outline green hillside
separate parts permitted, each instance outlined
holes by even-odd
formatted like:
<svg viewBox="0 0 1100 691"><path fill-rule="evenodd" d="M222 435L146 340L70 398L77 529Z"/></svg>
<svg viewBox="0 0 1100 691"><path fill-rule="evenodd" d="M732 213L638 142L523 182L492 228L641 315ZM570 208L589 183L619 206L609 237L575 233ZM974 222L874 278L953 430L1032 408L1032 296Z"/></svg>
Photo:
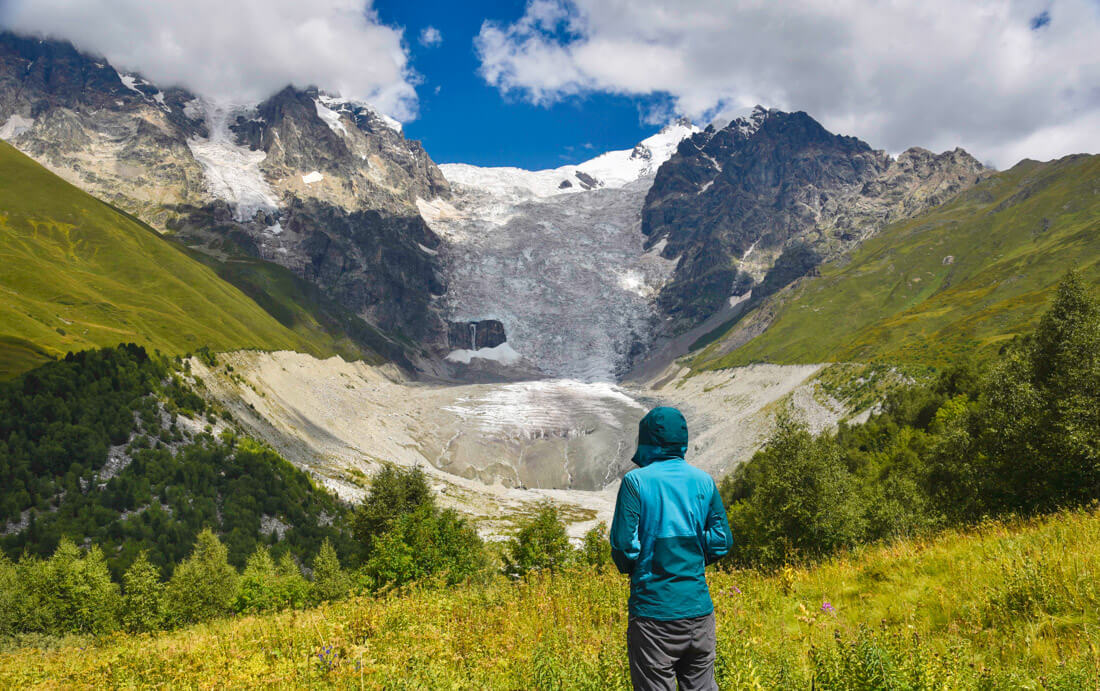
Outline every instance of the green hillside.
<svg viewBox="0 0 1100 691"><path fill-rule="evenodd" d="M66 352L129 341L169 353L185 353L206 345L215 351L243 348L290 349L326 356L335 351L333 340L307 312L281 323L243 292L138 221L70 185L7 144L0 141L0 379L7 378Z"/></svg>
<svg viewBox="0 0 1100 691"><path fill-rule="evenodd" d="M933 540L907 540L854 552L810 568L788 568L772 574L749 570L710 573L718 630L717 676L722 689L1086 689L1100 684L1100 630L1096 604L1100 599L1100 517L1084 510L1028 522L988 522L974 530L949 532ZM359 597L309 610L225 619L160 634L120 634L10 643L0 657L0 686L15 688L102 687L460 689L628 689L629 685L625 639L627 580L618 574L578 571L514 582L506 579L443 590L416 587L379 597Z"/></svg>
<svg viewBox="0 0 1100 691"><path fill-rule="evenodd" d="M915 218L889 226L847 258L821 266L820 276L802 282L778 308L775 320L764 333L736 349L723 343L734 331L712 343L697 356L694 365L703 368L732 367L756 362L791 363L885 360L942 367L965 352L991 352L999 344L1033 328L1055 285L1067 269L1076 267L1090 286L1100 284L1100 156L1077 155L1045 163L1025 161L984 181L952 201Z"/></svg>

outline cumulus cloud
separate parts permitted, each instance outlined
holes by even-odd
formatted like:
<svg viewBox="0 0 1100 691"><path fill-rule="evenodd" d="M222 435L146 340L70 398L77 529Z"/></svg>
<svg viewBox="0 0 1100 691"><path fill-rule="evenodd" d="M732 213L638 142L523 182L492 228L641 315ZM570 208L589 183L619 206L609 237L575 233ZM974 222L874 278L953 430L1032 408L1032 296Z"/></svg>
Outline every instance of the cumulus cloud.
<svg viewBox="0 0 1100 691"><path fill-rule="evenodd" d="M136 71L158 84L183 86L203 96L233 102L257 102L289 84L301 87L313 85L348 97L365 100L398 119L407 120L416 114L417 97L401 30L382 25L368 2L361 0L69 0L9 0L0 5L0 24L15 31L71 40L81 50L101 55L121 70Z"/></svg>
<svg viewBox="0 0 1100 691"><path fill-rule="evenodd" d="M440 45L443 40L442 33L436 28L432 26L427 26L419 33L419 43L425 47L434 47Z"/></svg>
<svg viewBox="0 0 1100 691"><path fill-rule="evenodd" d="M1074 152L1100 150L1100 61L1095 48L1100 40L1100 6L1093 0L905 0L887 3L868 0L608 0L530 0L523 17L511 24L485 22L475 40L482 78L502 91L541 104L592 91L642 96L665 96L670 107L650 114L663 119L676 112L702 121L740 111L755 104L808 112L834 131L859 136L894 153L915 144L938 150L962 145L983 159L1007 167L1023 156L1043 159Z"/></svg>

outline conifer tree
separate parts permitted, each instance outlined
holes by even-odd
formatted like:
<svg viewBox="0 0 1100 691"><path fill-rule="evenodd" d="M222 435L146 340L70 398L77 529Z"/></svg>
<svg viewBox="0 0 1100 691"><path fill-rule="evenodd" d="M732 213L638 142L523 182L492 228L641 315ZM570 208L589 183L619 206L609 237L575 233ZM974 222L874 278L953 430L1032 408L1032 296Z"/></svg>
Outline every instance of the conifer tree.
<svg viewBox="0 0 1100 691"><path fill-rule="evenodd" d="M208 528L199 533L193 553L177 567L167 587L167 599L171 615L175 622L183 624L206 620L231 613L237 594L239 575L227 561L227 549Z"/></svg>
<svg viewBox="0 0 1100 691"><path fill-rule="evenodd" d="M121 618L124 627L133 632L154 631L162 625L164 617L164 587L157 568L148 561L147 554L144 550L123 575L123 598Z"/></svg>

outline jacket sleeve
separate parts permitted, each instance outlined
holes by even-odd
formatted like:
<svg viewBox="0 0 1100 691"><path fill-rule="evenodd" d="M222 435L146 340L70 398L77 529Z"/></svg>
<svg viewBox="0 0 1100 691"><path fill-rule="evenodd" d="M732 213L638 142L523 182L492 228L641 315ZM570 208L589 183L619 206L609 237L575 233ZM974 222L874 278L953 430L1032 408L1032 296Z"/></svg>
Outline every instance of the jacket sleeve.
<svg viewBox="0 0 1100 691"><path fill-rule="evenodd" d="M620 573L628 574L632 573L641 550L638 531L640 519L640 500L636 485L625 476L620 485L614 514L609 534L612 558Z"/></svg>
<svg viewBox="0 0 1100 691"><path fill-rule="evenodd" d="M732 547L732 536L728 521L728 517L716 485L712 492L705 527L705 560L707 564L711 564L727 554Z"/></svg>

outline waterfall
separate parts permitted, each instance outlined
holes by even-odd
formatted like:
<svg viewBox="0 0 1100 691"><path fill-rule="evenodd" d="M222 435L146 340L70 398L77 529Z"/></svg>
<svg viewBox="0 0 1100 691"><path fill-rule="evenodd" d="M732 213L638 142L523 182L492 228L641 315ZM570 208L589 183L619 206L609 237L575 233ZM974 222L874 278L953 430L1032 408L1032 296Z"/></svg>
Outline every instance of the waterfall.
<svg viewBox="0 0 1100 691"><path fill-rule="evenodd" d="M476 322L471 322L470 325L471 341L470 350L477 350L476 337L477 330L477 326Z"/></svg>

